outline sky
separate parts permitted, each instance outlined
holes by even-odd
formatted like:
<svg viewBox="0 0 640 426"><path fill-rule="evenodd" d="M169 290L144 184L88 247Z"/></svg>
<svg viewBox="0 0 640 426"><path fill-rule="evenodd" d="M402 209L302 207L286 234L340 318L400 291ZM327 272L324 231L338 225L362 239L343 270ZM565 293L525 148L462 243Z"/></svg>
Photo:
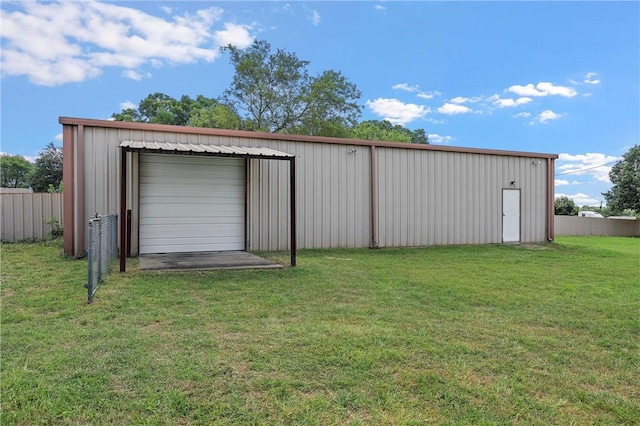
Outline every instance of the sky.
<svg viewBox="0 0 640 426"><path fill-rule="evenodd" d="M555 173L556 196L567 195L579 205L604 205L603 193L611 188L608 174L612 165L640 140L640 2L499 2L301 1L213 2L209 1L137 2L102 1L22 2L3 1L0 5L1 64L1 152L33 160L50 141L61 146L60 116L105 119L127 107L135 107L146 96L157 91L177 98L183 95L217 97L230 85L234 70L219 47L231 44L245 49L257 38L308 61L312 76L327 70L339 71L361 90L362 120L388 120L413 130L425 129L431 144L558 154Z"/></svg>

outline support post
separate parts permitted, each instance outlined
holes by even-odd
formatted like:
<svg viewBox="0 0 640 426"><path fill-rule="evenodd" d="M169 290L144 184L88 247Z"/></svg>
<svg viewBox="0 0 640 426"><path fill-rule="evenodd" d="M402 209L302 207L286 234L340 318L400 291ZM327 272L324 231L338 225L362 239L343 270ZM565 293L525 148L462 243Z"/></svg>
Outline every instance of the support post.
<svg viewBox="0 0 640 426"><path fill-rule="evenodd" d="M127 208L126 204L127 196L126 192L127 184L126 180L127 170L127 160L126 162L127 153L124 148L120 148L121 152L120 198L120 212L119 216L120 220L120 272L126 272L127 237Z"/></svg>
<svg viewBox="0 0 640 426"><path fill-rule="evenodd" d="M290 244L291 256L291 266L294 267L296 266L296 220L296 183L295 178L296 174L295 163L295 156L290 158L290 228L290 236L291 240Z"/></svg>

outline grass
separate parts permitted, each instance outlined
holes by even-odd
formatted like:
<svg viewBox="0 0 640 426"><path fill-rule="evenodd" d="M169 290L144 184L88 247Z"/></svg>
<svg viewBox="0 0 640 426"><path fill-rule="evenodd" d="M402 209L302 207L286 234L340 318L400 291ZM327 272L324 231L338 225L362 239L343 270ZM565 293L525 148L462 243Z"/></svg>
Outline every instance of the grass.
<svg viewBox="0 0 640 426"><path fill-rule="evenodd" d="M238 424L365 425L374 424L640 424L640 239L565 237L550 245L507 245L368 250L324 250L299 252L298 267L277 271L248 271L164 273L139 272L133 260L126 275L113 272L97 293L94 304L86 305L86 262L63 257L59 244L10 244L2 246L1 357L2 424L167 424ZM266 255L286 263L287 253Z"/></svg>

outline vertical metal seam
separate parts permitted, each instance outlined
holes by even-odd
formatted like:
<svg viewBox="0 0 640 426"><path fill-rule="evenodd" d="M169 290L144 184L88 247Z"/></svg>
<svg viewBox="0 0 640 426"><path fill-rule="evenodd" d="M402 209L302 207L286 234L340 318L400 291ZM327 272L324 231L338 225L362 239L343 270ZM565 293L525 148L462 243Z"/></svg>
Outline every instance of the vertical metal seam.
<svg viewBox="0 0 640 426"><path fill-rule="evenodd" d="M377 209L376 178L376 169L375 165L376 155L376 148L373 144L370 149L370 215L371 227L370 231L371 235L370 240L371 244L370 248L374 249L378 248L377 233L377 214L376 207Z"/></svg>

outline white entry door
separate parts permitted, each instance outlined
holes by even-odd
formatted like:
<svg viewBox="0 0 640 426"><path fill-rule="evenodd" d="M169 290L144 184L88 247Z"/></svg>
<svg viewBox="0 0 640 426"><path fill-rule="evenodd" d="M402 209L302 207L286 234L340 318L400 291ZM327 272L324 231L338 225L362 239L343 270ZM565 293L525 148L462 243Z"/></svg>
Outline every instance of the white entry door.
<svg viewBox="0 0 640 426"><path fill-rule="evenodd" d="M503 229L503 242L520 242L520 189L503 189L503 219L502 223Z"/></svg>

